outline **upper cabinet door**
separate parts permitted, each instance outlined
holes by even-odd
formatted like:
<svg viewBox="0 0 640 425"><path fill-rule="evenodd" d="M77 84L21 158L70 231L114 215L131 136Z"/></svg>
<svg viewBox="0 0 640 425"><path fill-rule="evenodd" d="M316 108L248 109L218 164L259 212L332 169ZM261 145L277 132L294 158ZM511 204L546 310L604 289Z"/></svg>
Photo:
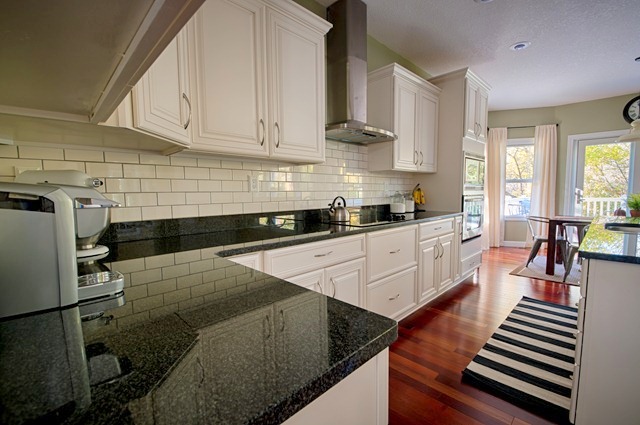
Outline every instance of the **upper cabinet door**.
<svg viewBox="0 0 640 425"><path fill-rule="evenodd" d="M194 116L193 147L215 152L259 157L268 155L265 74L266 41L264 36L265 8L262 3L250 0L207 0L190 23L190 58L192 69Z"/></svg>
<svg viewBox="0 0 640 425"><path fill-rule="evenodd" d="M419 89L414 85L399 78L394 79L395 89L395 127L394 129L398 136L398 140L394 144L394 169L399 170L416 171L418 162L417 138L418 134L418 103Z"/></svg>
<svg viewBox="0 0 640 425"><path fill-rule="evenodd" d="M268 15L269 62L268 70L271 98L269 104L270 117L267 132L271 141L271 156L274 158L297 161L323 162L325 157L325 75L324 34L311 30L295 21L277 12L269 10Z"/></svg>
<svg viewBox="0 0 640 425"><path fill-rule="evenodd" d="M186 34L183 29L167 47L132 90L133 100L134 127L177 142L188 147L191 142L190 128L191 114L190 93L188 75Z"/></svg>
<svg viewBox="0 0 640 425"><path fill-rule="evenodd" d="M475 140L477 139L478 125L476 113L477 101L477 97L479 94L479 86L474 82L468 79L467 78L465 93L466 91L465 108L465 117L464 121L465 125L465 129L464 136Z"/></svg>
<svg viewBox="0 0 640 425"><path fill-rule="evenodd" d="M438 117L439 99L437 95L422 89L419 95L419 108L420 118L418 121L419 128L418 129L418 152L419 156L418 161L418 171L423 172L435 172L437 169L437 151L438 129Z"/></svg>
<svg viewBox="0 0 640 425"><path fill-rule="evenodd" d="M478 92L477 99L477 105L476 109L478 125L479 129L477 139L479 142L486 143L487 139L488 117L488 92L481 88L480 88Z"/></svg>

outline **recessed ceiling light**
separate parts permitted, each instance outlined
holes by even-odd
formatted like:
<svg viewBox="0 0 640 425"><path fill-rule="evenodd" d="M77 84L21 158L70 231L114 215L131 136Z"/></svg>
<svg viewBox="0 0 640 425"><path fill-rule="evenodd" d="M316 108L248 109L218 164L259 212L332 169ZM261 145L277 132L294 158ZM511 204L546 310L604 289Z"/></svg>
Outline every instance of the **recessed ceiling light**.
<svg viewBox="0 0 640 425"><path fill-rule="evenodd" d="M528 48L531 44L531 42L527 41L523 41L515 43L511 46L510 47L511 50L516 51L520 51Z"/></svg>

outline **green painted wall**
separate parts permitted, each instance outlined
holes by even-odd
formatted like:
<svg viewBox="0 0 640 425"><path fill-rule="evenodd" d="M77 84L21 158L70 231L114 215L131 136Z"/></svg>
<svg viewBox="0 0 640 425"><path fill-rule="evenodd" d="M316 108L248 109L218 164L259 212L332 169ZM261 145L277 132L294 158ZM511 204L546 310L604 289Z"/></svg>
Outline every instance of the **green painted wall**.
<svg viewBox="0 0 640 425"><path fill-rule="evenodd" d="M622 110L625 104L637 94L633 93L626 95L552 107L489 112L489 127L531 126L554 123L558 123L558 142L556 194L556 213L564 212L564 187L565 181L568 137L572 135L630 129L629 125L622 117ZM506 239L507 234L513 237L521 236L526 233L526 223L520 222L507 222L505 228L505 240L516 240L514 239ZM534 127L523 129L512 129L508 131L508 138L534 137Z"/></svg>
<svg viewBox="0 0 640 425"><path fill-rule="evenodd" d="M420 76L427 79L432 76L402 56L401 56L389 48L372 37L367 35L367 59L368 71L370 72L394 62L399 64L410 70ZM322 18L326 18L326 8L313 0L294 0L294 1Z"/></svg>

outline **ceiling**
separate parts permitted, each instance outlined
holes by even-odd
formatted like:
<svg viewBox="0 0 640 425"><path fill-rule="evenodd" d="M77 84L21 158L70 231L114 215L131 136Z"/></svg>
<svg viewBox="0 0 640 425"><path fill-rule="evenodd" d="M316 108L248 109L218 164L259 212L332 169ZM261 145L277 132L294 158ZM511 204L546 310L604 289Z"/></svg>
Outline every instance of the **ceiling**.
<svg viewBox="0 0 640 425"><path fill-rule="evenodd" d="M640 37L637 30L640 20L640 7L637 0L494 0L485 4L470 0L364 0L368 7L368 33L377 40L415 64L433 76L468 67L492 87L489 100L489 110L502 110L554 106L640 92L640 63L633 60L640 55ZM508 47L520 41L531 41L530 48L520 51L512 51ZM324 7L332 4L335 0L318 0Z"/></svg>

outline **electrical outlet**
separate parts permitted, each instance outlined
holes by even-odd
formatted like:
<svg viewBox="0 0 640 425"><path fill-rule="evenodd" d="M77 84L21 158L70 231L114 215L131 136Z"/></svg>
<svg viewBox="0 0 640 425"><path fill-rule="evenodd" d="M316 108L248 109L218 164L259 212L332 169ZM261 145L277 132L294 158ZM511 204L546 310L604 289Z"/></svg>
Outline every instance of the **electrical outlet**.
<svg viewBox="0 0 640 425"><path fill-rule="evenodd" d="M259 190L259 180L257 176L248 175L248 180L249 192L258 192Z"/></svg>

